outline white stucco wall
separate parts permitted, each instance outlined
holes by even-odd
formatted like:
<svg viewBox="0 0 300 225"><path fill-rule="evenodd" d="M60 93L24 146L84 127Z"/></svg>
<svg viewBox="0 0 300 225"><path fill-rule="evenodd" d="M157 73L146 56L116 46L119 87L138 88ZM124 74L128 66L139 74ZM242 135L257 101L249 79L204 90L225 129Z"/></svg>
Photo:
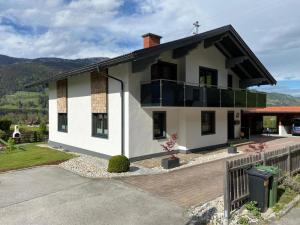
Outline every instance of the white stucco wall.
<svg viewBox="0 0 300 225"><path fill-rule="evenodd" d="M125 155L131 158L161 152L161 144L166 140L153 140L153 124L152 115L153 111L166 111L167 115L167 131L168 135L177 132L179 137L178 143L179 149L186 150L214 145L223 144L227 142L227 112L235 110L235 114L240 113L240 109L226 108L199 108L195 107L191 108L149 108L141 107L140 98L140 89L141 81L150 81L150 66L140 73L131 74L131 63L127 63L109 68L109 74L122 79L125 85L124 99L125 103ZM108 139L95 138L91 136L91 109L90 86L90 76L87 74L68 78L68 133L57 132L57 116L56 87L55 83L51 83L49 87L49 121L50 141L61 143L72 146L108 155L116 155L121 153L121 108L120 85L117 81L109 79L108 111L109 127L109 135ZM188 55L180 59L174 60L172 58L171 52L167 52L159 56L161 60L178 64L178 79L193 83L199 83L199 66L203 66L211 68L217 69L219 74L218 85L226 87L228 73L233 74L233 86L238 87L239 79L232 71L228 71L225 67L225 58L214 46L205 50L201 44L196 49L192 50ZM216 112L216 134L201 136L201 111L212 110ZM235 138L239 137L240 131L240 125L235 125Z"/></svg>
<svg viewBox="0 0 300 225"><path fill-rule="evenodd" d="M186 55L185 60L186 78L186 82L198 84L199 82L199 66L207 67L218 70L218 86L227 88L227 82L228 74L233 74L233 88L239 88L239 79L233 71L229 70L225 67L226 58L216 47L212 46L208 48L204 48L203 43L198 45L198 47L190 51L188 55Z"/></svg>
<svg viewBox="0 0 300 225"><path fill-rule="evenodd" d="M108 139L95 137L91 137L92 125L91 116L90 75L88 73L68 78L68 132L66 133L57 131L57 111L56 88L55 82L49 84L49 140L67 145L108 155L114 155L121 154L121 108L120 85L116 80L109 79L108 92L108 124L109 130ZM128 68L128 64L124 64L119 66L113 67L109 70L109 74L124 79L127 87ZM128 142L125 142L125 152L128 156ZM125 109L125 117L128 117L128 106ZM127 102L128 94L125 94L125 102ZM127 123L124 124L128 127Z"/></svg>
<svg viewBox="0 0 300 225"><path fill-rule="evenodd" d="M154 108L141 107L140 100L140 85L141 81L150 81L150 66L142 72L130 74L129 79L129 147L130 151L129 156L134 157L161 152L161 144L167 140L153 140L153 128L152 111L166 111L167 115L167 135L178 132L178 138L179 149L184 150L206 147L207 146L227 143L227 111L235 111L235 120L240 120L241 110L232 108L199 108L195 107L191 108L162 107ZM190 83L199 83L199 66L213 68L218 70L218 86L227 87L227 76L229 73L233 75L233 87L239 87L239 78L231 71L225 68L225 57L214 46L204 50L202 43L198 47L193 50L186 56L177 60L172 60L170 51L160 56L161 60L178 64L178 75L179 79L185 80ZM211 110L216 112L216 134L201 136L201 111ZM240 124L235 126L235 136L237 139L240 135ZM239 113L239 118L236 118L236 113Z"/></svg>

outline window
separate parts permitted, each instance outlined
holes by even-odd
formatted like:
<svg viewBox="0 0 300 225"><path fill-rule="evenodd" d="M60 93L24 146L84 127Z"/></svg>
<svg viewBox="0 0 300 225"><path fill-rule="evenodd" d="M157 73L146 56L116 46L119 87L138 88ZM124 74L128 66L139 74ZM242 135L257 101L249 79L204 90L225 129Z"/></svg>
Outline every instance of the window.
<svg viewBox="0 0 300 225"><path fill-rule="evenodd" d="M219 85L218 84L218 72L217 70L203 67L200 67L199 70L199 81L200 85L215 86Z"/></svg>
<svg viewBox="0 0 300 225"><path fill-rule="evenodd" d="M93 113L92 116L92 136L97 137L107 138L108 136L108 118L107 113Z"/></svg>
<svg viewBox="0 0 300 225"><path fill-rule="evenodd" d="M202 135L216 134L215 133L215 112L211 111L202 111L201 116L201 129Z"/></svg>
<svg viewBox="0 0 300 225"><path fill-rule="evenodd" d="M153 112L153 138L156 139L161 139L166 138L166 112Z"/></svg>
<svg viewBox="0 0 300 225"><path fill-rule="evenodd" d="M233 76L229 74L228 75L227 85L228 89L231 89L233 86Z"/></svg>
<svg viewBox="0 0 300 225"><path fill-rule="evenodd" d="M63 132L67 132L68 130L68 124L67 117L67 113L58 113L58 131Z"/></svg>
<svg viewBox="0 0 300 225"><path fill-rule="evenodd" d="M160 61L158 61L158 62L152 65L151 68L151 79L153 80L160 79L173 80L177 80L177 66L176 64Z"/></svg>

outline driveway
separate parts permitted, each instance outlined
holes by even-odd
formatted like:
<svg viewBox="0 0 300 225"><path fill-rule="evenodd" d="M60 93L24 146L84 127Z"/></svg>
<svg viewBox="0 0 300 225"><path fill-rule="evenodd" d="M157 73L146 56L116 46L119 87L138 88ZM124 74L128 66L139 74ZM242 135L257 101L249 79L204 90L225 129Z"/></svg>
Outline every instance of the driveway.
<svg viewBox="0 0 300 225"><path fill-rule="evenodd" d="M42 225L78 225L92 224L103 225L120 225L151 224L181 225L186 223L183 213L183 209L172 202L159 198L116 180L110 179L100 179L94 180L81 177L55 166L47 166L24 170L5 173L0 174L0 224L11 225L31 225L35 224Z"/></svg>
<svg viewBox="0 0 300 225"><path fill-rule="evenodd" d="M120 178L122 181L131 185L136 186L153 194L172 201L183 207L188 207L200 204L216 198L223 194L224 162L227 160L225 159L215 161L190 167L185 168L167 173L141 176L135 176L123 178Z"/></svg>
<svg viewBox="0 0 300 225"><path fill-rule="evenodd" d="M152 175L121 178L122 181L128 184L132 185L156 195L172 201L183 207L189 207L207 202L223 195L224 169L225 159L219 160L185 168L167 173ZM300 143L300 137L290 137L286 138L257 136L259 137L252 139L255 143L266 143L266 151L277 149L288 146L294 145ZM238 151L243 151L249 147L247 143L238 147ZM235 157L240 157L240 155Z"/></svg>

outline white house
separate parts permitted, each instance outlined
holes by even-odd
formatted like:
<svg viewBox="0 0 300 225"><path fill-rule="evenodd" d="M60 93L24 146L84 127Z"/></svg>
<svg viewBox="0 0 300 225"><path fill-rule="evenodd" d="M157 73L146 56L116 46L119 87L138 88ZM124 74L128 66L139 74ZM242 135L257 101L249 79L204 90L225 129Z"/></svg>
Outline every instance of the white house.
<svg viewBox="0 0 300 225"><path fill-rule="evenodd" d="M68 72L59 74L50 79L34 84L49 83L49 144L53 146L108 158L114 155L124 154L132 160L136 160L162 154L161 144L173 133L178 133L178 150L186 153L223 145L227 143L229 139L239 138L241 133L241 114L243 109L254 107L264 107L266 103L266 97L265 93L252 92L246 89L253 85L276 84L275 80L237 33L231 25L167 43L160 44L160 36L149 33L143 36L144 40L144 48L115 58Z"/></svg>

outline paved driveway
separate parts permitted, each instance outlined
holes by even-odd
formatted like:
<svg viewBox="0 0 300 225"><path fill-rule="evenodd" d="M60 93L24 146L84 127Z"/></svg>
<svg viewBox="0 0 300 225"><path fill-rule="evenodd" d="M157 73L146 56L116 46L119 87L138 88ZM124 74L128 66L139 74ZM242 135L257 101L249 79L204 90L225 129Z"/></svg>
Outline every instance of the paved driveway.
<svg viewBox="0 0 300 225"><path fill-rule="evenodd" d="M223 159L207 163L198 165L177 170L167 173L142 176L134 176L120 179L124 182L136 186L151 193L170 200L184 207L188 207L204 203L207 201L215 199L223 194L224 161L227 159Z"/></svg>
<svg viewBox="0 0 300 225"><path fill-rule="evenodd" d="M186 223L183 214L183 209L169 201L166 201L127 185L119 181L110 179L104 179L92 180L78 176L55 166L48 166L31 169L0 174L0 224L11 225L57 225L55 224L64 225L91 225L95 224L100 225L120 225L151 224L181 225Z"/></svg>
<svg viewBox="0 0 300 225"><path fill-rule="evenodd" d="M224 169L224 164L227 159L223 159L174 171L168 173L152 175L123 178L121 180L127 183L138 187L149 192L164 198L171 200L184 207L188 207L200 204L214 199L222 195L223 195ZM283 138L275 137L267 137L259 136L253 139L254 143L266 143L266 150L272 150L300 143L300 138L296 137ZM238 147L238 151L242 151L250 147L246 144Z"/></svg>

